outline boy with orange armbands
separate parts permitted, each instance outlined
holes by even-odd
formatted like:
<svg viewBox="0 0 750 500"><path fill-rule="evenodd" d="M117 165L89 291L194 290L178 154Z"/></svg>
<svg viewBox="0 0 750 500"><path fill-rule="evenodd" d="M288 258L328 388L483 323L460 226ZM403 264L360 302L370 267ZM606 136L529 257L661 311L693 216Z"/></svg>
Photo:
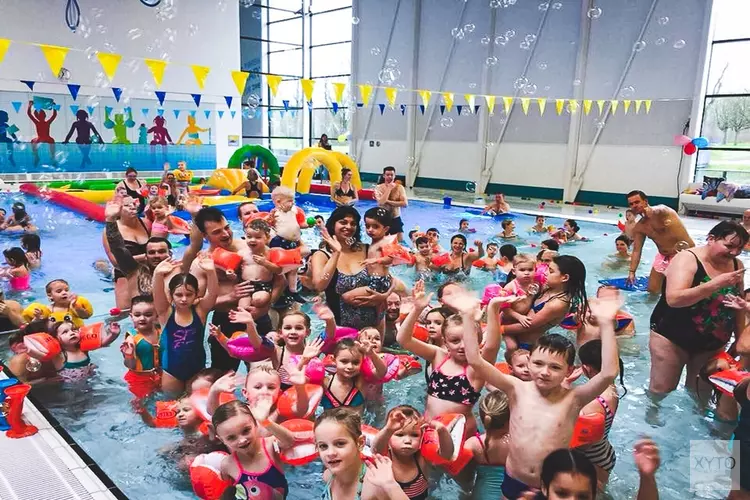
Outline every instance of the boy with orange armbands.
<svg viewBox="0 0 750 500"><path fill-rule="evenodd" d="M161 375L159 341L160 332L156 325L156 312L152 296L140 295L131 300L130 316L135 330L127 332L120 348L124 359L124 364L128 370L124 377L131 392L138 399L144 398L161 388Z"/></svg>

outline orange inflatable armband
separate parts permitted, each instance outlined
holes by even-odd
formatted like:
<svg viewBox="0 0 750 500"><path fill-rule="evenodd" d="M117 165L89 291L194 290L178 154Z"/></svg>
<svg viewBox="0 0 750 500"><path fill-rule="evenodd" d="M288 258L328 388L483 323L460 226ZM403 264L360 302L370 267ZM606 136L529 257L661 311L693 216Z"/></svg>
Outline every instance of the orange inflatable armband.
<svg viewBox="0 0 750 500"><path fill-rule="evenodd" d="M568 447L573 448L598 442L603 438L605 431L605 415L601 413L594 413L592 414L583 414L579 415L576 421L572 437Z"/></svg>
<svg viewBox="0 0 750 500"><path fill-rule="evenodd" d="M508 363L504 362L499 362L494 365L500 372L501 372L507 375L511 375L512 373L511 369Z"/></svg>
<svg viewBox="0 0 750 500"><path fill-rule="evenodd" d="M429 333L426 327L419 324L415 324L413 332L412 337L423 342L428 342L429 338Z"/></svg>
<svg viewBox="0 0 750 500"><path fill-rule="evenodd" d="M298 417L295 411L297 404L297 391L295 387L291 387L282 393L277 402L277 408L281 417L293 419ZM309 404L303 417L304 420L314 413L322 398L323 394L323 388L319 385L309 384L305 384L305 391L308 397Z"/></svg>
<svg viewBox="0 0 750 500"><path fill-rule="evenodd" d="M203 500L219 500L227 489L233 486L233 481L222 479L221 474L221 463L228 454L222 451L218 451L207 454L203 454L199 455L195 458L190 466L190 478L193 489L196 495Z"/></svg>
<svg viewBox="0 0 750 500"><path fill-rule="evenodd" d="M300 267L302 264L302 258L300 248L286 249L276 247L268 249L267 256L269 261L285 269L291 269Z"/></svg>
<svg viewBox="0 0 750 500"><path fill-rule="evenodd" d="M240 265L243 259L239 254L217 247L212 254L212 258L216 267L226 272L229 271L235 272Z"/></svg>
<svg viewBox="0 0 750 500"><path fill-rule="evenodd" d="M457 413L449 413L438 416L435 420L439 421L448 428L455 422L450 432L454 447L454 451L451 459L447 460L440 456L439 449L439 439L437 433L434 429L427 429L424 434L420 451L425 459L432 464L444 467L450 474L455 475L459 473L471 460L471 451L463 449L466 420L465 416ZM466 451L469 451L468 456Z"/></svg>
<svg viewBox="0 0 750 500"><path fill-rule="evenodd" d="M104 326L103 322L99 322L88 325L81 326L79 330L80 334L80 339L79 348L83 351L90 351L98 349L102 347L102 335Z"/></svg>
<svg viewBox="0 0 750 500"><path fill-rule="evenodd" d="M280 455L282 462L294 466L305 465L315 460L319 456L315 445L314 428L314 422L304 419L293 419L282 422L280 425L290 431L294 437L294 443L292 447L281 452Z"/></svg>
<svg viewBox="0 0 750 500"><path fill-rule="evenodd" d="M176 428L178 425L177 416L177 401L156 401L156 410L154 418L154 423L157 428Z"/></svg>
<svg viewBox="0 0 750 500"><path fill-rule="evenodd" d="M23 341L30 356L44 362L50 361L61 353L61 347L58 341L50 335L45 333L35 333L24 336Z"/></svg>

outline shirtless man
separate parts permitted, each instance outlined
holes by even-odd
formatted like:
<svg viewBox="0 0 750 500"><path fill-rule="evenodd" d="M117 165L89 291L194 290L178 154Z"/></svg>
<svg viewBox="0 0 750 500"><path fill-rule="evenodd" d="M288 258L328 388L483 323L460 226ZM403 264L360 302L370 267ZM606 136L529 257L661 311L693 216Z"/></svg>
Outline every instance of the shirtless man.
<svg viewBox="0 0 750 500"><path fill-rule="evenodd" d="M664 273L671 259L681 250L694 247L695 244L675 211L664 205L650 206L646 195L642 191L634 190L627 194L628 205L635 215L641 215L641 219L637 223L633 230L634 248L631 256L629 273L627 279L628 283L634 283L636 271L640 263L643 247L646 237L652 239L656 245L658 250L649 278L648 289L649 293L660 293L664 279Z"/></svg>
<svg viewBox="0 0 750 500"><path fill-rule="evenodd" d="M483 214L487 214L491 216L508 213L510 210L510 205L506 201L503 193L496 194L493 202L486 206L481 213Z"/></svg>
<svg viewBox="0 0 750 500"><path fill-rule="evenodd" d="M212 253L218 248L237 253L249 251L244 240L234 238L229 224L221 211L213 207L208 207L195 211L194 206L190 205L194 220L193 230L190 236L191 242L183 257L182 272L191 272L199 281L199 297L205 293L206 277L196 258L202 247L204 237L209 241L208 253ZM246 281L239 281L239 269L228 273L217 268L217 273L219 280L219 294L213 311L212 324L218 326L224 335L231 336L235 331L245 331L246 324L232 323L229 318L229 311L237 308L239 299L252 295L253 285ZM226 371L238 369L239 360L230 357L224 348L213 337L208 340L211 348L211 367ZM271 320L268 314L269 307L263 308L251 308L258 332L262 337L272 330ZM285 284L281 276L277 275L274 279L272 301L277 299L283 290Z"/></svg>
<svg viewBox="0 0 750 500"><path fill-rule="evenodd" d="M384 347L397 346L396 337L397 331L400 325L399 321L402 299L398 294L394 292L389 295L386 302L386 308L385 323L384 338L382 344Z"/></svg>
<svg viewBox="0 0 750 500"><path fill-rule="evenodd" d="M402 207L406 207L408 203L406 192L403 186L395 182L396 172L395 168L391 166L387 166L383 170L382 178L384 182L376 186L374 195L378 205L389 210L392 217L392 222L390 226L388 234L397 236L396 242L403 241L403 222L400 215Z"/></svg>

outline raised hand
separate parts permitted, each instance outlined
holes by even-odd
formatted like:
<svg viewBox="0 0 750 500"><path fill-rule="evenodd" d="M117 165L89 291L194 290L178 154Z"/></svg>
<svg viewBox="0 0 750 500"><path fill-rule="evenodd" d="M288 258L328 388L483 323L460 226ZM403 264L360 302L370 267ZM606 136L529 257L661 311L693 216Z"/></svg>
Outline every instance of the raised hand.
<svg viewBox="0 0 750 500"><path fill-rule="evenodd" d="M180 266L180 262L176 260L172 259L168 259L159 263L155 269L153 274L167 275L171 273Z"/></svg>
<svg viewBox="0 0 750 500"><path fill-rule="evenodd" d="M117 322L111 322L113 323L109 323L107 328L108 328L109 333L116 336L119 336L121 332L121 325Z"/></svg>
<svg viewBox="0 0 750 500"><path fill-rule="evenodd" d="M126 341L121 344L120 349L121 353L126 357L132 357L134 356L135 348L133 343L128 341Z"/></svg>
<svg viewBox="0 0 750 500"><path fill-rule="evenodd" d="M202 205L201 198L197 196L188 196L187 202L184 203L184 209L193 217L202 209Z"/></svg>
<svg viewBox="0 0 750 500"><path fill-rule="evenodd" d="M218 326L211 323L209 325L209 332L210 336L215 337L223 336L223 334L219 326Z"/></svg>
<svg viewBox="0 0 750 500"><path fill-rule="evenodd" d="M320 320L327 321L335 318L332 310L327 306L321 302L317 302L317 303L313 305L313 310Z"/></svg>
<svg viewBox="0 0 750 500"><path fill-rule="evenodd" d="M639 473L643 476L653 476L659 467L660 465L660 461L659 450L655 442L647 438L645 438L638 441L635 445L633 452L634 461Z"/></svg>
<svg viewBox="0 0 750 500"><path fill-rule="evenodd" d="M356 340L354 343L356 347L360 349L362 353L366 356L370 354L372 352L373 348L369 341L364 340L362 341Z"/></svg>
<svg viewBox="0 0 750 500"><path fill-rule="evenodd" d="M750 308L750 304L742 298L731 294L727 294L724 298L722 305L731 309L742 310L746 310Z"/></svg>
<svg viewBox="0 0 750 500"><path fill-rule="evenodd" d="M254 318L249 310L245 308L240 308L230 311L229 314L230 321L234 323L251 324L255 324Z"/></svg>
<svg viewBox="0 0 750 500"><path fill-rule="evenodd" d="M239 386L237 378L238 379L237 375L235 371L229 371L215 382L211 387L212 391L224 392L229 393L234 392L235 388Z"/></svg>
<svg viewBox="0 0 750 500"><path fill-rule="evenodd" d="M443 302L449 307L463 314L475 314L480 311L480 300L468 292L462 289L462 291L457 293L453 293L448 296L443 296Z"/></svg>
<svg viewBox="0 0 750 500"><path fill-rule="evenodd" d="M198 259L198 264L201 269L207 272L215 271L215 266L214 262L212 258L206 254L204 254Z"/></svg>
<svg viewBox="0 0 750 500"><path fill-rule="evenodd" d="M105 209L104 213L105 219L109 221L113 221L117 220L120 216L122 209L122 200L120 197L116 197L105 205Z"/></svg>
<svg viewBox="0 0 750 500"><path fill-rule="evenodd" d="M341 244L334 238L330 235L325 227L321 227L320 232L321 236L324 242L330 247L332 251L337 252L341 252L342 248Z"/></svg>
<svg viewBox="0 0 750 500"><path fill-rule="evenodd" d="M273 401L270 395L260 395L250 402L250 410L257 423L260 423L268 419L273 405Z"/></svg>
<svg viewBox="0 0 750 500"><path fill-rule="evenodd" d="M307 361L316 358L320 355L324 342L321 338L317 338L310 342L306 343L305 347L303 351L302 358Z"/></svg>
<svg viewBox="0 0 750 500"><path fill-rule="evenodd" d="M304 385L307 380L305 375L304 370L300 370L294 363L291 363L286 366L288 377L289 382L293 385Z"/></svg>
<svg viewBox="0 0 750 500"><path fill-rule="evenodd" d="M395 479L393 474L392 465L390 458L378 454L373 457L371 461L366 462L367 469L366 476L369 483L378 488L384 489L393 486L395 484Z"/></svg>

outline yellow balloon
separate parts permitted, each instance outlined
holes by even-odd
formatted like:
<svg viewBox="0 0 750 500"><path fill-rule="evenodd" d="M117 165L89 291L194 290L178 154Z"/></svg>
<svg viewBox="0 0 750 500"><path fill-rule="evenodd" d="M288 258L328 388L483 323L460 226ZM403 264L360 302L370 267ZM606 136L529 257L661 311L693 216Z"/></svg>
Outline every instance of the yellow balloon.
<svg viewBox="0 0 750 500"><path fill-rule="evenodd" d="M342 134L338 136L337 140L340 142L346 142L346 135L344 134Z"/></svg>

